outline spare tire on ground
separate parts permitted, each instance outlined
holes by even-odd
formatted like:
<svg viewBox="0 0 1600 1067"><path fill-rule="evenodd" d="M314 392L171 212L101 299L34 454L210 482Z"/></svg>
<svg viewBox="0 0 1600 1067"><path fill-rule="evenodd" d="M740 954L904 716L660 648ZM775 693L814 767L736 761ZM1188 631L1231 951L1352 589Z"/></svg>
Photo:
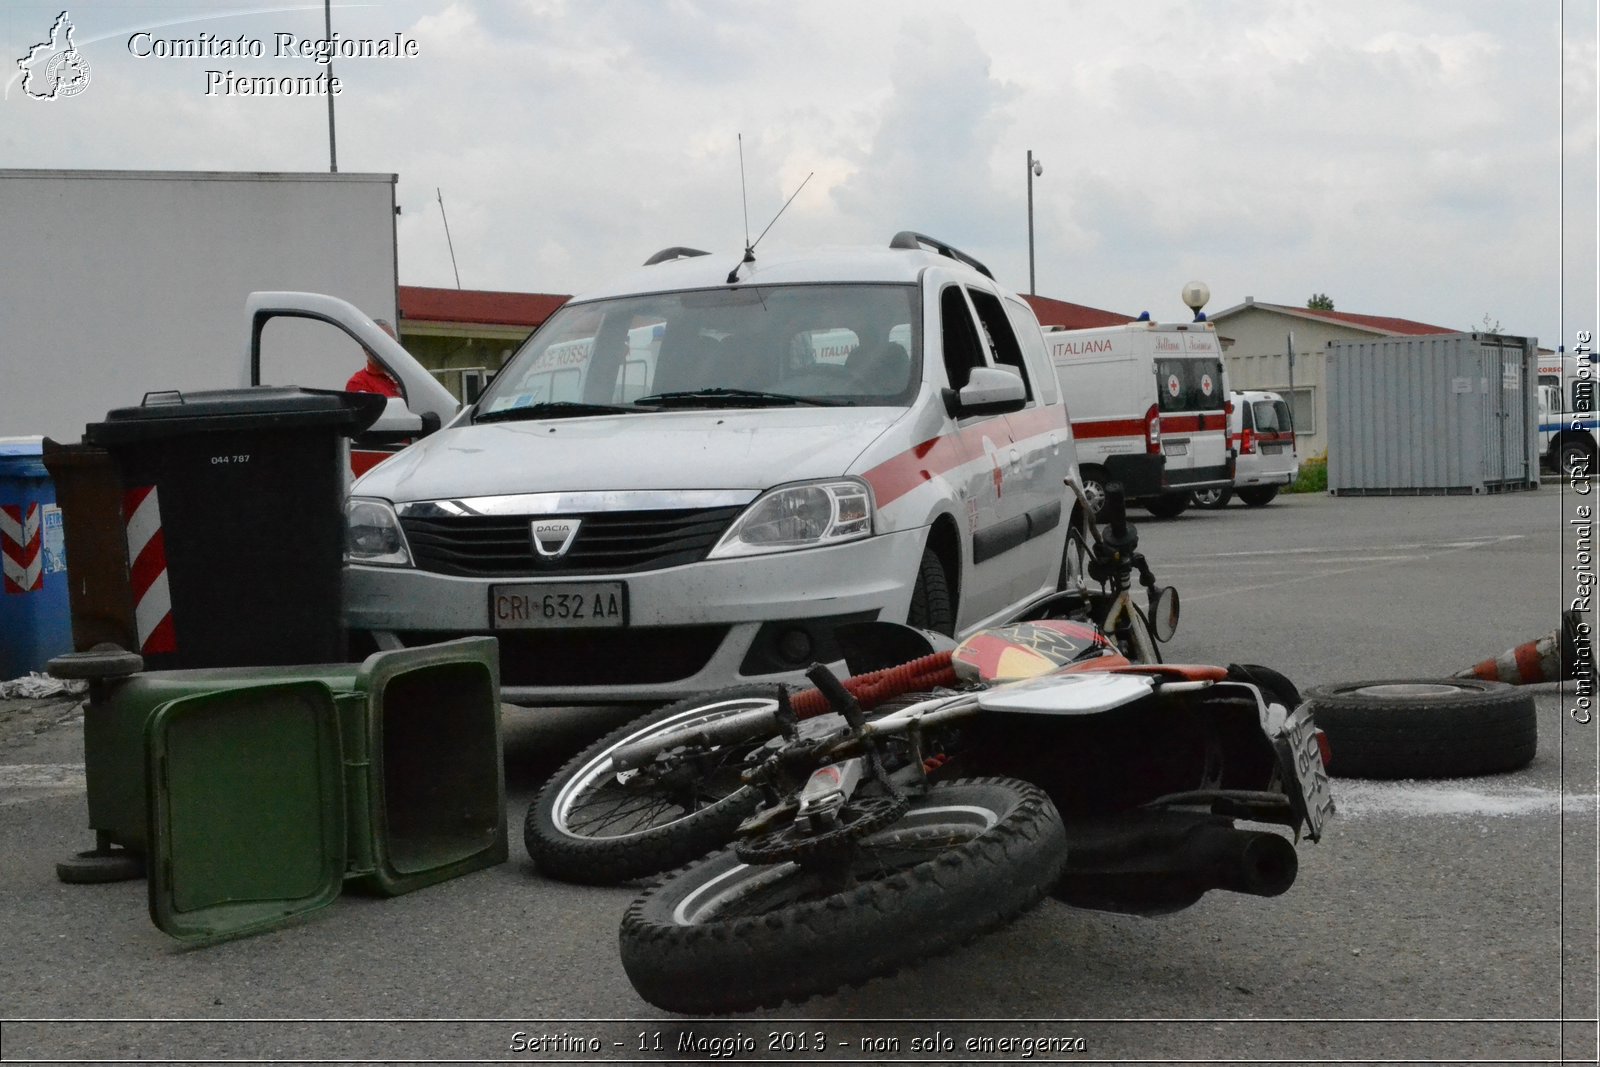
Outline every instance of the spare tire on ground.
<svg viewBox="0 0 1600 1067"><path fill-rule="evenodd" d="M1362 681L1316 687L1307 694L1317 726L1325 732L1331 755L1329 771L1333 776L1382 779L1465 777L1516 770L1533 761L1537 746L1537 725L1533 697L1519 688L1492 681L1453 678Z"/></svg>

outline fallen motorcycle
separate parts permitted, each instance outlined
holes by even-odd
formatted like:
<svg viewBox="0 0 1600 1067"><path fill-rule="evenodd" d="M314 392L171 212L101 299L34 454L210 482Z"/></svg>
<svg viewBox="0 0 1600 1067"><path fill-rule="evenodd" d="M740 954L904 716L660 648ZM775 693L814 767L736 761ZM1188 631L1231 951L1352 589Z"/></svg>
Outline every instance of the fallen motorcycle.
<svg viewBox="0 0 1600 1067"><path fill-rule="evenodd" d="M742 1011L825 993L909 966L1013 919L1048 894L1080 907L1145 915L1180 911L1214 888L1271 897L1289 890L1299 869L1293 840L1279 832L1236 827L1235 820L1278 825L1317 841L1333 808L1318 731L1283 678L1261 668L1131 664L1092 629L1070 621L1044 620L977 634L951 655L963 688L938 692L870 720L830 671L817 667L809 676L836 714L802 720L782 693L775 709L741 711L747 727L761 720L777 735L747 759L743 780L762 800L737 829L734 844L666 877L628 908L619 935L624 969L642 998L683 1014ZM659 737L613 754L620 767L644 766L661 753ZM1068 661L1043 674L1031 668L1065 654Z"/></svg>
<svg viewBox="0 0 1600 1067"><path fill-rule="evenodd" d="M1215 888L1271 897L1289 890L1299 869L1294 843L1280 831L1239 828L1237 820L1279 826L1316 841L1332 811L1324 742L1290 681L1264 667L1161 665L1154 644L1176 626L1176 596L1156 586L1114 493L1106 531L1092 530L1081 572L1098 582L1045 597L1014 623L980 631L951 650L920 631L880 623L840 635L854 676L842 682L820 665L807 674L816 688L742 687L673 705L621 730L559 772L529 811L529 850L546 870L566 860L581 881L636 878L733 842L667 877L629 907L619 934L624 968L641 996L659 1007L689 1013L747 1010L823 993L908 966L1010 920L1049 894L1077 906L1144 915L1181 911ZM553 863L545 829L564 818L567 854ZM1148 592L1148 613L1129 597L1135 572Z"/></svg>
<svg viewBox="0 0 1600 1067"><path fill-rule="evenodd" d="M526 848L543 873L567 881L608 885L669 870L730 842L743 819L756 809L760 795L742 779L750 752L776 734L769 718L779 705L779 687L766 683L727 688L653 710L595 742L556 772L531 803L523 825ZM1178 622L1177 591L1159 586L1138 548L1137 530L1126 519L1121 486L1112 485L1102 506L1105 528L1088 523L1086 504L1077 508L1064 555L1060 591L1036 600L1007 622L1062 620L1083 624L1075 633L1112 647L1134 663L1159 663L1158 641L1169 640ZM840 628L838 637L853 676L843 683L870 713L884 712L936 687L961 685L946 655L955 642L897 626L872 623ZM796 696L793 707L800 717L832 712L815 690ZM634 766L618 764L616 753L648 749L653 757ZM1082 484L1075 476L1067 481L1067 491L1084 501ZM1135 574L1146 593L1146 605L1138 605L1133 596ZM1006 638L978 636L977 645ZM1041 661L1048 670L1067 660Z"/></svg>

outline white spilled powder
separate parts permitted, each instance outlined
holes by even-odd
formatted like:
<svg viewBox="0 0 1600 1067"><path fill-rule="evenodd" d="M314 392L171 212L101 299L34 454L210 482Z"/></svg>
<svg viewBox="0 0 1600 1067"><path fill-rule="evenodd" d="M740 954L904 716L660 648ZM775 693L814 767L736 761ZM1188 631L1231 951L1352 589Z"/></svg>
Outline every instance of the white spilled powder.
<svg viewBox="0 0 1600 1067"><path fill-rule="evenodd" d="M1389 782L1336 779L1333 784L1333 793L1338 815L1343 817L1420 816L1424 817L1515 816L1558 813L1594 815L1597 811L1597 796L1592 793L1562 793L1558 790L1526 785L1501 784L1485 779L1466 779L1430 782L1408 780Z"/></svg>
<svg viewBox="0 0 1600 1067"><path fill-rule="evenodd" d="M68 764L0 764L0 788L83 788L85 784L85 766L81 763Z"/></svg>

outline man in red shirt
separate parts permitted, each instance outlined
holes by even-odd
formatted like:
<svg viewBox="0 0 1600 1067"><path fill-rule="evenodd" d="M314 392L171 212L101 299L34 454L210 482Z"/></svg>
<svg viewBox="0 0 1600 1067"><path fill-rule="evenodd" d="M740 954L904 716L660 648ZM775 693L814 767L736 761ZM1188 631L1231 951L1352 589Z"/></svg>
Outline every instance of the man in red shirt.
<svg viewBox="0 0 1600 1067"><path fill-rule="evenodd" d="M402 395L397 384L378 361L373 353L368 349L366 364L348 379L344 391L373 393L389 397L398 397ZM389 336L398 340L394 328L387 320L377 319L373 321Z"/></svg>

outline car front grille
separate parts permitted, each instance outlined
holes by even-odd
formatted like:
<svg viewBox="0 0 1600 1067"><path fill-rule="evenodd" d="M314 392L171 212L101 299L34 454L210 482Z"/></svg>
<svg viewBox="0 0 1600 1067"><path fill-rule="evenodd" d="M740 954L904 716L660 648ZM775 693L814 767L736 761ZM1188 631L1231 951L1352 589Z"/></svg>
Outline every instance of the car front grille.
<svg viewBox="0 0 1600 1067"><path fill-rule="evenodd" d="M614 512L560 517L581 519L581 526L568 551L558 560L542 558L534 551L531 524L551 516L492 516L406 517L401 520L417 569L443 574L473 577L576 575L640 572L693 563L704 559L743 508L730 507Z"/></svg>

